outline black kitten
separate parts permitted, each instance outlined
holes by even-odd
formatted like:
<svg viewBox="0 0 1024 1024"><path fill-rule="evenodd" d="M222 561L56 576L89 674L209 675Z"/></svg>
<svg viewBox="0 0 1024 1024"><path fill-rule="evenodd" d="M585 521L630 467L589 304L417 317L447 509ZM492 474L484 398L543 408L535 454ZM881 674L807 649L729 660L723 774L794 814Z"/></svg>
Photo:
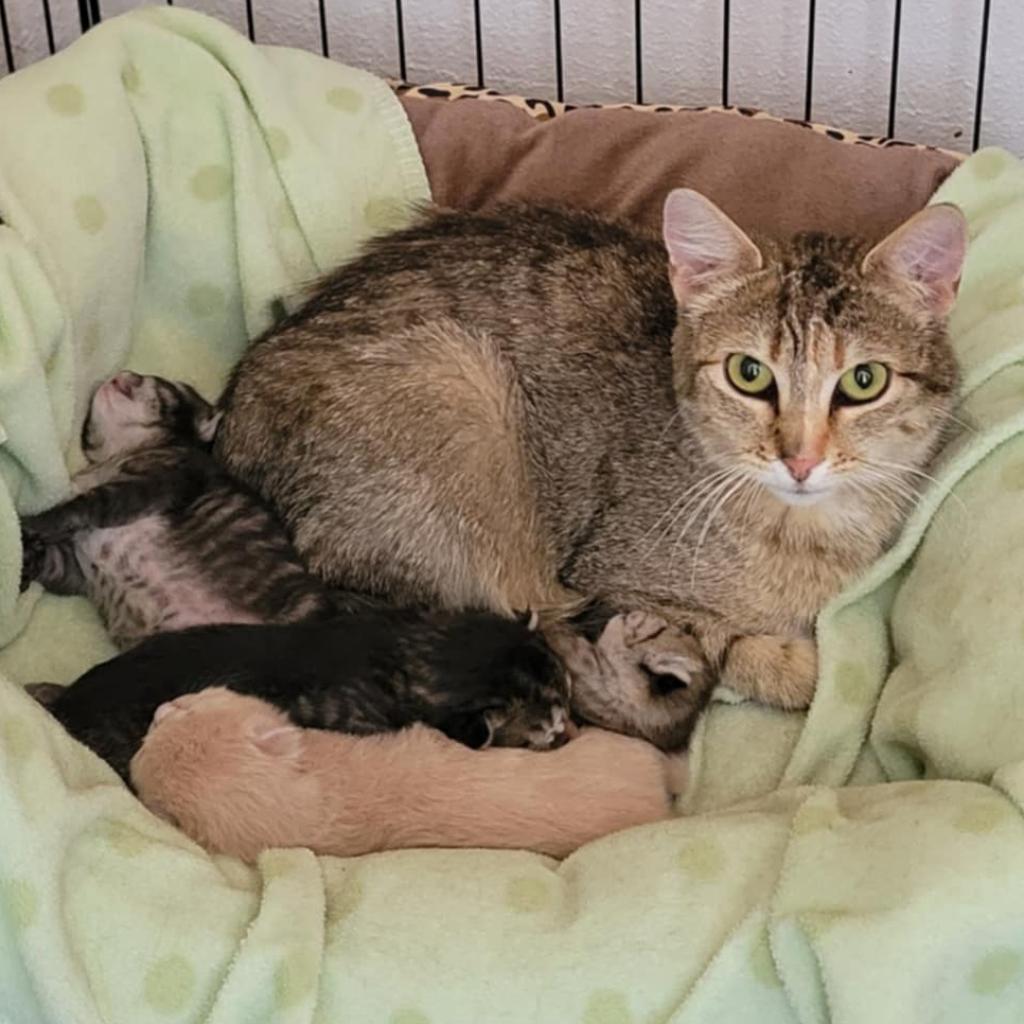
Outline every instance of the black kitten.
<svg viewBox="0 0 1024 1024"><path fill-rule="evenodd" d="M127 782L129 761L141 744L159 704L217 684L269 701L287 712L299 725L364 735L393 730L422 721L471 746L499 745L549 748L565 738L568 696L566 670L541 636L525 622L477 613L440 613L384 609L340 616L331 622L290 625L227 625L203 627L154 636L91 670L65 689L50 683L26 687L78 739L104 758Z"/></svg>
<svg viewBox="0 0 1024 1024"><path fill-rule="evenodd" d="M23 519L23 586L34 579L56 594L86 594L97 606L116 644L124 647L154 633L213 623L295 622L327 618L339 607L359 607L358 599L333 593L303 566L279 520L257 496L230 478L209 453L219 416L211 405L188 386L124 371L100 387L93 397L81 444L91 467L75 477L77 496L44 513Z"/></svg>

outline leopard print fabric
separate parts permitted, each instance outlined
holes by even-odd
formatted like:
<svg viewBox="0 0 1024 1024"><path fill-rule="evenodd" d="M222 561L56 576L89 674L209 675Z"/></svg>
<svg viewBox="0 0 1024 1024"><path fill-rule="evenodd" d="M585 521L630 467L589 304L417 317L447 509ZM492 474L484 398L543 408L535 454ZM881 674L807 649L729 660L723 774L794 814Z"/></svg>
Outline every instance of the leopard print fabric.
<svg viewBox="0 0 1024 1024"><path fill-rule="evenodd" d="M724 113L740 117L798 125L840 143L883 148L898 146L941 153L962 162L964 154L933 146L894 139L861 134L827 125L796 119L778 117L754 108L734 105L685 107L677 105L659 105L630 103L582 105L503 94L491 89L446 82L417 85L393 80L389 83L398 95L448 101L474 100L506 103L523 110L537 120L548 120L578 109L624 109L657 114L671 114L679 111Z"/></svg>

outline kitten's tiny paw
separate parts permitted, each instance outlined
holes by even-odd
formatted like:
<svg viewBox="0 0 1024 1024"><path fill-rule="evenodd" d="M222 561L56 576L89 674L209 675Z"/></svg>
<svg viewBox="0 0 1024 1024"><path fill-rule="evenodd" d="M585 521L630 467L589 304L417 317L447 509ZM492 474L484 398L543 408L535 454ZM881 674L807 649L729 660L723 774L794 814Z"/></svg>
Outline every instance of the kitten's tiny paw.
<svg viewBox="0 0 1024 1024"><path fill-rule="evenodd" d="M19 592L25 591L33 581L38 578L42 570L46 558L47 544L42 538L33 532L22 530L22 564L19 585Z"/></svg>
<svg viewBox="0 0 1024 1024"><path fill-rule="evenodd" d="M44 545L48 542L60 539L63 534L54 527L52 523L48 526L46 517L41 516L28 516L21 519L21 527L23 542L28 538L37 543Z"/></svg>
<svg viewBox="0 0 1024 1024"><path fill-rule="evenodd" d="M498 712L489 712L485 717L491 736L486 746L525 747L536 750L547 750L561 745L570 738L571 720L567 710L562 704L551 704L544 713L532 712L522 707Z"/></svg>
<svg viewBox="0 0 1024 1024"><path fill-rule="evenodd" d="M703 674L707 666L703 652L696 639L683 631L671 626L662 617L643 611L634 611L612 618L598 642L598 647L612 664L637 666L649 679L655 694L662 695L690 686Z"/></svg>
<svg viewBox="0 0 1024 1024"><path fill-rule="evenodd" d="M527 734L527 747L536 750L548 750L563 744L570 738L569 734L570 716L564 707L557 705L552 708L551 716L537 723Z"/></svg>
<svg viewBox="0 0 1024 1024"><path fill-rule="evenodd" d="M660 617L649 612L636 610L618 617L622 619L622 641L628 648L655 638L668 628L668 623Z"/></svg>

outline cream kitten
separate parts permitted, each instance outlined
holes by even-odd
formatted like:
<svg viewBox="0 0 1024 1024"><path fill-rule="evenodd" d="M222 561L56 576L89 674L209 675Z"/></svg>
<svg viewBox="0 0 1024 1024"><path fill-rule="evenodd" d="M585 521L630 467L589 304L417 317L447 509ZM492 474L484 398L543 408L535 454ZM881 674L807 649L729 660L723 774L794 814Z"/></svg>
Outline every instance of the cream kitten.
<svg viewBox="0 0 1024 1024"><path fill-rule="evenodd" d="M217 687L180 697L159 707L145 741L131 763L131 780L143 803L210 850L252 860L267 847L307 847L319 854L351 856L389 849L417 847L471 847L528 849L560 858L603 834L671 817L669 760L647 742L588 728L561 749L543 753L509 749L472 750L421 724L396 733L360 737L297 727L282 712L260 700Z"/></svg>

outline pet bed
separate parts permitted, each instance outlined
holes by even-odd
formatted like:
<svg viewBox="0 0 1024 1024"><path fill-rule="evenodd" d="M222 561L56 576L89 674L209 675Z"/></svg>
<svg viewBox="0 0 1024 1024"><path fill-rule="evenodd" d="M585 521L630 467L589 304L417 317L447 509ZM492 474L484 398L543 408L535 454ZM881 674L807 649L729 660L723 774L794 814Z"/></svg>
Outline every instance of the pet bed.
<svg viewBox="0 0 1024 1024"><path fill-rule="evenodd" d="M1024 566L1024 167L1003 151L980 151L950 175L937 196L963 205L974 238L952 329L966 373L965 438L949 452L899 544L821 617L822 685L809 715L789 715L735 702L723 692L697 734L687 817L605 838L561 863L522 852L410 851L338 861L299 850L266 852L255 869L204 852L144 810L104 765L70 739L19 688L27 680L67 680L111 650L90 608L80 600L17 594L17 511L31 512L65 495L89 384L121 365L188 378L214 393L248 337L268 323L271 304L351 253L367 235L401 221L406 203L427 195L427 180L399 102L373 77L294 51L254 47L216 22L178 9L154 9L107 22L64 53L0 83L0 120L9 143L0 157L0 424L0 626L0 1020L26 1024L133 1024L357 1021L361 1024L576 1024L708 1021L1018 1021L1024 1000L1024 794L1020 598Z"/></svg>

